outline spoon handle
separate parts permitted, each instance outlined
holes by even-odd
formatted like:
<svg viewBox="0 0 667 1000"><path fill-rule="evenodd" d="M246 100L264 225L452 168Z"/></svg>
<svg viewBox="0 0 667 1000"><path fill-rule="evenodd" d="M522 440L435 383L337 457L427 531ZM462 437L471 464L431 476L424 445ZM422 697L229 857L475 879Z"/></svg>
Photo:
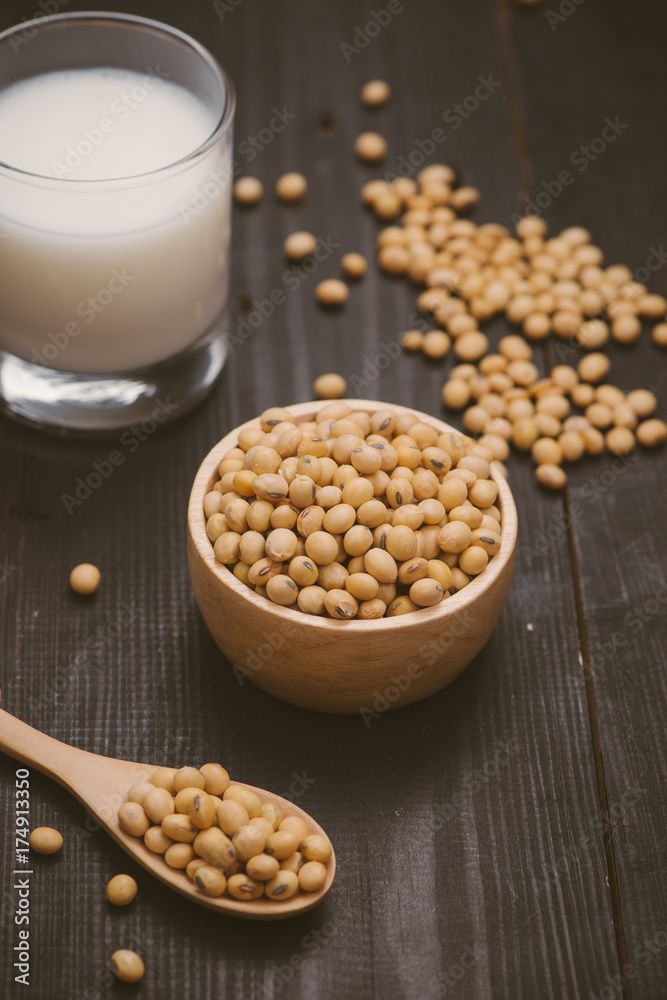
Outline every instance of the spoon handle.
<svg viewBox="0 0 667 1000"><path fill-rule="evenodd" d="M68 745L44 734L4 711L0 708L0 750L14 758L35 768L59 783L78 799L116 838L116 817L118 808L125 799L127 791L135 781L148 777L152 769L147 765L100 756Z"/></svg>
<svg viewBox="0 0 667 1000"><path fill-rule="evenodd" d="M77 757L82 751L62 743L28 725L0 708L0 750L20 761L30 765L64 785L69 786L69 779L77 761Z"/></svg>
<svg viewBox="0 0 667 1000"><path fill-rule="evenodd" d="M114 776L113 771L117 772L117 780L127 779L128 768L141 769L142 765L102 757L59 741L35 729L0 708L0 751L32 767L58 782L81 801L96 800L103 771L108 779Z"/></svg>

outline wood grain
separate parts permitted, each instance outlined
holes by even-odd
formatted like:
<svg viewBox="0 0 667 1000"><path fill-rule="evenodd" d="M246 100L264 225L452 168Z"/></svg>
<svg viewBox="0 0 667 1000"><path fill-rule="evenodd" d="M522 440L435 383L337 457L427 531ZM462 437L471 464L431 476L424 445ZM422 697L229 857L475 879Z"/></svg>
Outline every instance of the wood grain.
<svg viewBox="0 0 667 1000"><path fill-rule="evenodd" d="M7 709L53 737L106 756L179 764L221 759L234 777L292 798L328 830L340 862L334 889L313 913L269 926L227 920L180 899L129 860L66 793L31 770L31 825L54 824L66 837L60 856L34 859L31 896L32 998L43 1000L114 995L105 964L116 947L135 947L147 961L146 979L133 991L137 999L168 995L304 1000L464 997L562 1000L596 995L619 968L588 706L580 662L581 644L567 531L557 535L544 555L533 550L562 515L561 499L537 491L528 461L513 456L510 482L519 512L517 567L507 601L491 641L459 679L435 697L372 721L315 714L286 705L237 679L219 653L196 609L187 571L185 533L188 494L201 460L225 433L270 405L311 399L313 377L329 369L371 383L354 391L439 415L443 366L403 355L371 377L373 362L409 324L417 289L370 269L341 312L327 313L313 301L314 280L338 275L341 253L357 249L372 257L378 225L359 205L358 188L377 171L354 160L352 141L365 128L378 128L390 142L387 170L441 125L444 112L473 92L480 75L501 83L431 157L452 163L484 196L475 220L506 222L519 207L525 169L518 159L511 124L524 114L533 184L547 178L578 144L594 138L599 119L634 109L633 128L553 206L553 223L587 223L609 256L640 265L646 247L660 245L662 173L659 118L662 13L641 0L637 16L618 0L588 1L552 33L542 4L529 8L497 0L512 20L519 100L511 94L496 2L414 1L347 63L340 50L369 19L369 6L350 0L332 4L242 2L219 17L210 3L110 2L110 6L173 22L209 46L229 71L239 94L235 144L263 129L277 105L297 116L253 161L238 153L241 168L262 178L268 193L258 209L234 211L233 325L275 288L286 290L281 244L289 231L305 228L340 245L232 355L215 392L198 410L140 439L135 433L115 442L62 442L0 420L2 692ZM612 828L628 950L659 932L665 868L660 767L664 736L660 619L657 615L594 679L610 805L622 802L625 787L645 787ZM593 646L625 609L622 585L646 598L660 574L659 463L643 453L639 463L576 526L587 621ZM24 995L12 977L14 856L9 838L0 852L1 992L12 999ZM69 515L61 499L116 447L125 461ZM275 178L287 168L304 170L311 186L305 202L290 209L270 194ZM616 370L651 387L659 381L656 352L614 353ZM112 912L104 897L105 881L122 869L136 877L140 893L127 912ZM665 993L664 949L642 966L634 1000L661 1000ZM88 601L67 591L69 569L84 558L101 566L100 591ZM395 96L378 112L366 111L356 97L363 81L388 78ZM6 816L13 819L15 764L1 756L0 798ZM5 0L0 16L3 28L34 13L28 0ZM604 462L573 471L574 486L603 471ZM640 513L641 531L619 545L618 534ZM493 344L507 328L498 320L487 325Z"/></svg>
<svg viewBox="0 0 667 1000"><path fill-rule="evenodd" d="M667 529L659 511L666 497L666 453L640 448L625 461L606 456L572 469L571 486L565 507L580 586L578 596L585 678L593 697L594 731L605 784L602 806L607 852L614 860L618 906L615 923L623 929L622 963L631 969L620 981L624 996L660 1000L667 990L667 849L659 832L667 821L664 787L667 774L667 751L664 737L667 697L664 665ZM667 294L667 274L663 253L665 200L659 149L663 147L654 125L667 113L664 68L647 29L656 14L652 4L640 1L627 25L595 3L551 27L515 17L516 40L534 192L568 166L574 179L544 212L553 231L575 222L587 226L609 262L624 262L654 293ZM664 352L651 343L648 323L637 346L626 347L612 342L607 349L612 365L608 379L626 391L639 387L650 388L659 398L658 415L664 419L667 388ZM601 153L591 145L609 120L616 122L619 134ZM555 88L545 75L544 67L565 61L570 68ZM614 966L605 972L596 993L619 973ZM613 54L621 44L627 57L620 63Z"/></svg>

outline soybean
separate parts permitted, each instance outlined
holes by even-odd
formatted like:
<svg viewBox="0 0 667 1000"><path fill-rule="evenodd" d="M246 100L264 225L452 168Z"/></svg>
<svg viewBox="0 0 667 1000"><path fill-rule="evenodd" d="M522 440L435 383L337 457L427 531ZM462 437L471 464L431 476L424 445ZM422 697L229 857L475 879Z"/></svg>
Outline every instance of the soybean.
<svg viewBox="0 0 667 1000"><path fill-rule="evenodd" d="M113 877L108 883L106 889L107 898L112 905L119 906L126 906L136 897L137 891L137 883L130 875L120 874Z"/></svg>
<svg viewBox="0 0 667 1000"><path fill-rule="evenodd" d="M49 827L37 827L31 833L29 839L30 848L39 854L48 855L54 854L59 852L63 845L63 838L59 831ZM142 809L139 805L138 810Z"/></svg>
<svg viewBox="0 0 667 1000"><path fill-rule="evenodd" d="M234 196L236 201L245 206L254 205L261 199L263 192L263 186L259 179L249 176L245 176L236 181L234 188Z"/></svg>
<svg viewBox="0 0 667 1000"><path fill-rule="evenodd" d="M301 174L297 172L289 172L279 177L275 185L275 194L283 201L292 203L300 200L305 196L307 189L307 182L305 177Z"/></svg>
<svg viewBox="0 0 667 1000"><path fill-rule="evenodd" d="M283 901L289 899L297 892L300 883L299 879L295 873L286 869L280 870L277 875L265 884L265 893L267 897L274 900Z"/></svg>
<svg viewBox="0 0 667 1000"><path fill-rule="evenodd" d="M384 158L388 148L386 140L376 132L369 131L363 133L358 136L355 142L355 150L360 159L365 161L374 163Z"/></svg>
<svg viewBox="0 0 667 1000"><path fill-rule="evenodd" d="M311 860L302 865L299 869L298 874L298 881L299 885L304 891L309 892L319 891L325 883L327 874L325 865L319 861Z"/></svg>
<svg viewBox="0 0 667 1000"><path fill-rule="evenodd" d="M69 582L72 589L77 593L83 595L89 595L95 592L98 588L101 576L100 571L97 567L89 563L83 563L74 567L70 573Z"/></svg>
<svg viewBox="0 0 667 1000"><path fill-rule="evenodd" d="M315 381L313 387L315 394L318 399L336 399L341 398L345 395L347 387L346 381L343 377L335 373L327 373L318 377Z"/></svg>
<svg viewBox="0 0 667 1000"><path fill-rule="evenodd" d="M197 867L194 876L195 883L207 896L218 897L224 893L227 883L226 877L221 870L205 864Z"/></svg>
<svg viewBox="0 0 667 1000"><path fill-rule="evenodd" d="M316 285L316 297L321 304L332 307L343 305L349 296L349 291L345 283L337 279L325 279Z"/></svg>
<svg viewBox="0 0 667 1000"><path fill-rule="evenodd" d="M114 975L123 982L132 983L140 981L143 977L145 973L145 967L143 962L139 955L133 951L128 949L119 949L112 954L110 961L111 969Z"/></svg>

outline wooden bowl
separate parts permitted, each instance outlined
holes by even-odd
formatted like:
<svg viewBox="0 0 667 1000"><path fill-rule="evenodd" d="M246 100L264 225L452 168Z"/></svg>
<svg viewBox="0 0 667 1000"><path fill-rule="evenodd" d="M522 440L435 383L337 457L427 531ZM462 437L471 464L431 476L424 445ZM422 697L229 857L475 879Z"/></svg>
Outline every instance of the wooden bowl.
<svg viewBox="0 0 667 1000"><path fill-rule="evenodd" d="M208 629L225 656L260 689L299 707L333 713L374 713L420 700L450 684L482 649L495 627L510 585L515 559L518 515L506 479L492 465L492 477L497 486L502 514L502 547L481 574L460 591L435 606L402 616L364 621L343 621L310 615L274 604L239 581L227 567L217 562L206 529L203 500L219 477L217 469L224 453L237 444L240 429L258 425L257 418L230 432L210 451L198 470L191 494L188 513L188 560L195 596ZM345 400L351 406L371 413L388 407L398 413L409 412L445 433L456 429L425 413L392 404L363 400ZM310 420L324 402L307 402L288 407L298 421Z"/></svg>

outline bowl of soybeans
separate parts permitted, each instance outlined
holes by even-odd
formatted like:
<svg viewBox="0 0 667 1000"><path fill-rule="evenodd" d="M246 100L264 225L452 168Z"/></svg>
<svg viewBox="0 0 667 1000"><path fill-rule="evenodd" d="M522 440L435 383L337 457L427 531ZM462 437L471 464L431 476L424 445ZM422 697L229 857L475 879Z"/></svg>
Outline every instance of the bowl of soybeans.
<svg viewBox="0 0 667 1000"><path fill-rule="evenodd" d="M502 610L514 568L517 531L516 508L501 465L489 459L485 448L436 417L397 405L376 401L347 399L267 408L260 416L234 429L213 447L197 471L188 508L188 562L197 603L211 635L240 678L298 707L333 713L361 713L366 722L385 710L414 702L439 691L457 677L488 641Z"/></svg>

